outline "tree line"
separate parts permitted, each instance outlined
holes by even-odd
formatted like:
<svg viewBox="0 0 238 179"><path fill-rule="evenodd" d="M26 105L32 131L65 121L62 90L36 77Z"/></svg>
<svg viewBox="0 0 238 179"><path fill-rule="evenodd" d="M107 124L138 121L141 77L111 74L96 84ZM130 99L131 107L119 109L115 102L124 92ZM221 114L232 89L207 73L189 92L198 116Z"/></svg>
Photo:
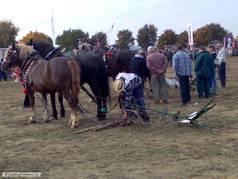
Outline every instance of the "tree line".
<svg viewBox="0 0 238 179"><path fill-rule="evenodd" d="M166 45L176 45L177 43L181 43L188 44L188 38L187 31L184 31L177 35L172 29L168 29L163 32L159 37L158 34L158 29L155 25L151 24L146 24L138 30L136 37L133 37L133 33L128 29L124 29L117 32L117 36L116 43L119 49L128 49L130 44L134 44L137 40L138 45L145 49L150 45L159 47L160 49ZM107 34L103 32L99 32L95 34L90 37L89 33L85 32L81 29L71 29L67 30L64 30L62 34L56 37L56 44L61 46L67 49L71 49L75 47L78 39L82 41L89 41L95 44L100 43L101 47L105 47L108 43L107 38ZM225 35L229 32L223 28L220 24L212 23L203 26L199 28L193 32L194 37L194 41L197 46L203 45L207 45L213 41L218 41L222 42ZM0 47L6 47L16 40L16 37L20 29L20 28L15 26L11 21L7 20L0 20ZM51 44L53 43L52 39L47 35L43 33L39 32L33 32L31 31L23 37L19 42L26 42L31 39L39 41L44 41Z"/></svg>

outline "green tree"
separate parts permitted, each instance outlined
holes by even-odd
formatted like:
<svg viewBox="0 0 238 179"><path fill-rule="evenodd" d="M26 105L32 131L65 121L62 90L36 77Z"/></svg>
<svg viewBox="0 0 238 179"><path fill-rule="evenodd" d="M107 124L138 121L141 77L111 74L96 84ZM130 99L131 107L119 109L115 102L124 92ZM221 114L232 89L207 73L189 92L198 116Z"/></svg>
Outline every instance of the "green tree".
<svg viewBox="0 0 238 179"><path fill-rule="evenodd" d="M169 29L167 30L165 30L161 35L158 40L157 45L158 48L161 48L165 45L175 45L177 39L177 35L176 34L173 30Z"/></svg>
<svg viewBox="0 0 238 179"><path fill-rule="evenodd" d="M150 24L151 25L145 24L143 27L138 30L137 38L138 46L139 44L142 48L146 49L148 46L152 45L152 47L155 43L157 39L157 31L158 29L154 26L156 25Z"/></svg>
<svg viewBox="0 0 238 179"><path fill-rule="evenodd" d="M177 39L176 43L179 44L188 44L188 32L186 31L181 32L177 37Z"/></svg>
<svg viewBox="0 0 238 179"><path fill-rule="evenodd" d="M116 43L120 50L121 49L127 49L129 48L129 44L132 43L134 43L134 37L132 36L132 32L130 30L126 29L127 30L122 30L117 33L118 40L117 38Z"/></svg>
<svg viewBox="0 0 238 179"><path fill-rule="evenodd" d="M197 45L207 45L213 41L223 41L223 37L227 34L227 32L220 24L210 23L212 24L208 24L198 29L194 32L194 41L196 44Z"/></svg>
<svg viewBox="0 0 238 179"><path fill-rule="evenodd" d="M97 40L100 44L101 49L102 48L106 46L108 42L107 41L107 37L106 33L102 32L99 32L97 33L93 35L92 34L91 40L95 45L97 42Z"/></svg>
<svg viewBox="0 0 238 179"><path fill-rule="evenodd" d="M56 40L56 44L60 45L60 46L65 48L66 50L70 50L74 48L76 44L78 38L79 39L82 41L87 41L89 39L89 35L90 34L86 33L80 29L75 29L77 30L68 29L70 30L64 30L62 35L57 36Z"/></svg>
<svg viewBox="0 0 238 179"><path fill-rule="evenodd" d="M19 28L14 25L11 21L5 20L0 20L0 47L8 47L11 43L16 41L16 37L19 31Z"/></svg>
<svg viewBox="0 0 238 179"><path fill-rule="evenodd" d="M35 32L30 31L29 33L20 40L21 42L26 43L30 41L32 39L34 41L41 41L49 44L53 44L53 40L47 35L43 33L35 31Z"/></svg>

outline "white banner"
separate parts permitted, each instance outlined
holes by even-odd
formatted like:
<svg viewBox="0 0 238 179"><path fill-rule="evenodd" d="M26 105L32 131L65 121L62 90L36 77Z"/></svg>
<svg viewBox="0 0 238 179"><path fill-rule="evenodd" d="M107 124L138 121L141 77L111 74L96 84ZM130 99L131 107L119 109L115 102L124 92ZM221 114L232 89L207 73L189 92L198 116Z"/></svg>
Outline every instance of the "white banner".
<svg viewBox="0 0 238 179"><path fill-rule="evenodd" d="M193 35L192 24L188 24L187 27L188 25L188 31L187 29L188 35L188 42L191 47L193 44Z"/></svg>

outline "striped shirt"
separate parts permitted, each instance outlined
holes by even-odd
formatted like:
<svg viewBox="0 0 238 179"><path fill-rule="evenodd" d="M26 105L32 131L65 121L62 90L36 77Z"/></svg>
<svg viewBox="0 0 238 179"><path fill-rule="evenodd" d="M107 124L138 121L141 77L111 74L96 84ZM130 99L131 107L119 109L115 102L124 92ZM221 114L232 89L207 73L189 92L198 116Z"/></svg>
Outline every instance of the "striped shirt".
<svg viewBox="0 0 238 179"><path fill-rule="evenodd" d="M185 51L181 50L177 52L173 57L173 69L176 73L177 74L181 76L191 76L192 74L192 62L189 56Z"/></svg>
<svg viewBox="0 0 238 179"><path fill-rule="evenodd" d="M122 72L117 75L116 79L120 79L124 81L125 85L124 93L125 97L125 106L126 108L130 108L131 107L133 91L135 89L141 85L142 85L142 79L137 75L133 73L128 73Z"/></svg>

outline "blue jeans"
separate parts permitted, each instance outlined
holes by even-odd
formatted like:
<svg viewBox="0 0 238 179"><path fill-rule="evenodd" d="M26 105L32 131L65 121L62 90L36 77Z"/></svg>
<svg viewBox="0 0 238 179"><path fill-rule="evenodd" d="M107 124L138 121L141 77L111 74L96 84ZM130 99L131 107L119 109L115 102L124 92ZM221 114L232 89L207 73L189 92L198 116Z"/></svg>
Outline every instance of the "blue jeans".
<svg viewBox="0 0 238 179"><path fill-rule="evenodd" d="M216 90L217 86L216 81L216 76L213 77L215 78L210 79L210 95L216 95ZM216 74L215 73L215 75L216 75Z"/></svg>
<svg viewBox="0 0 238 179"><path fill-rule="evenodd" d="M142 114L145 110L144 95L144 91L143 84L140 85L136 88L134 89L132 94L134 98L134 102L135 102L137 107L138 107L139 112L142 112Z"/></svg>
<svg viewBox="0 0 238 179"><path fill-rule="evenodd" d="M147 114L145 109L144 94L144 88L143 84L140 84L139 86L133 89L131 103L130 107L134 107L133 106L137 108L139 114L144 121L149 121L149 118ZM125 100L124 96L123 99L124 100Z"/></svg>

